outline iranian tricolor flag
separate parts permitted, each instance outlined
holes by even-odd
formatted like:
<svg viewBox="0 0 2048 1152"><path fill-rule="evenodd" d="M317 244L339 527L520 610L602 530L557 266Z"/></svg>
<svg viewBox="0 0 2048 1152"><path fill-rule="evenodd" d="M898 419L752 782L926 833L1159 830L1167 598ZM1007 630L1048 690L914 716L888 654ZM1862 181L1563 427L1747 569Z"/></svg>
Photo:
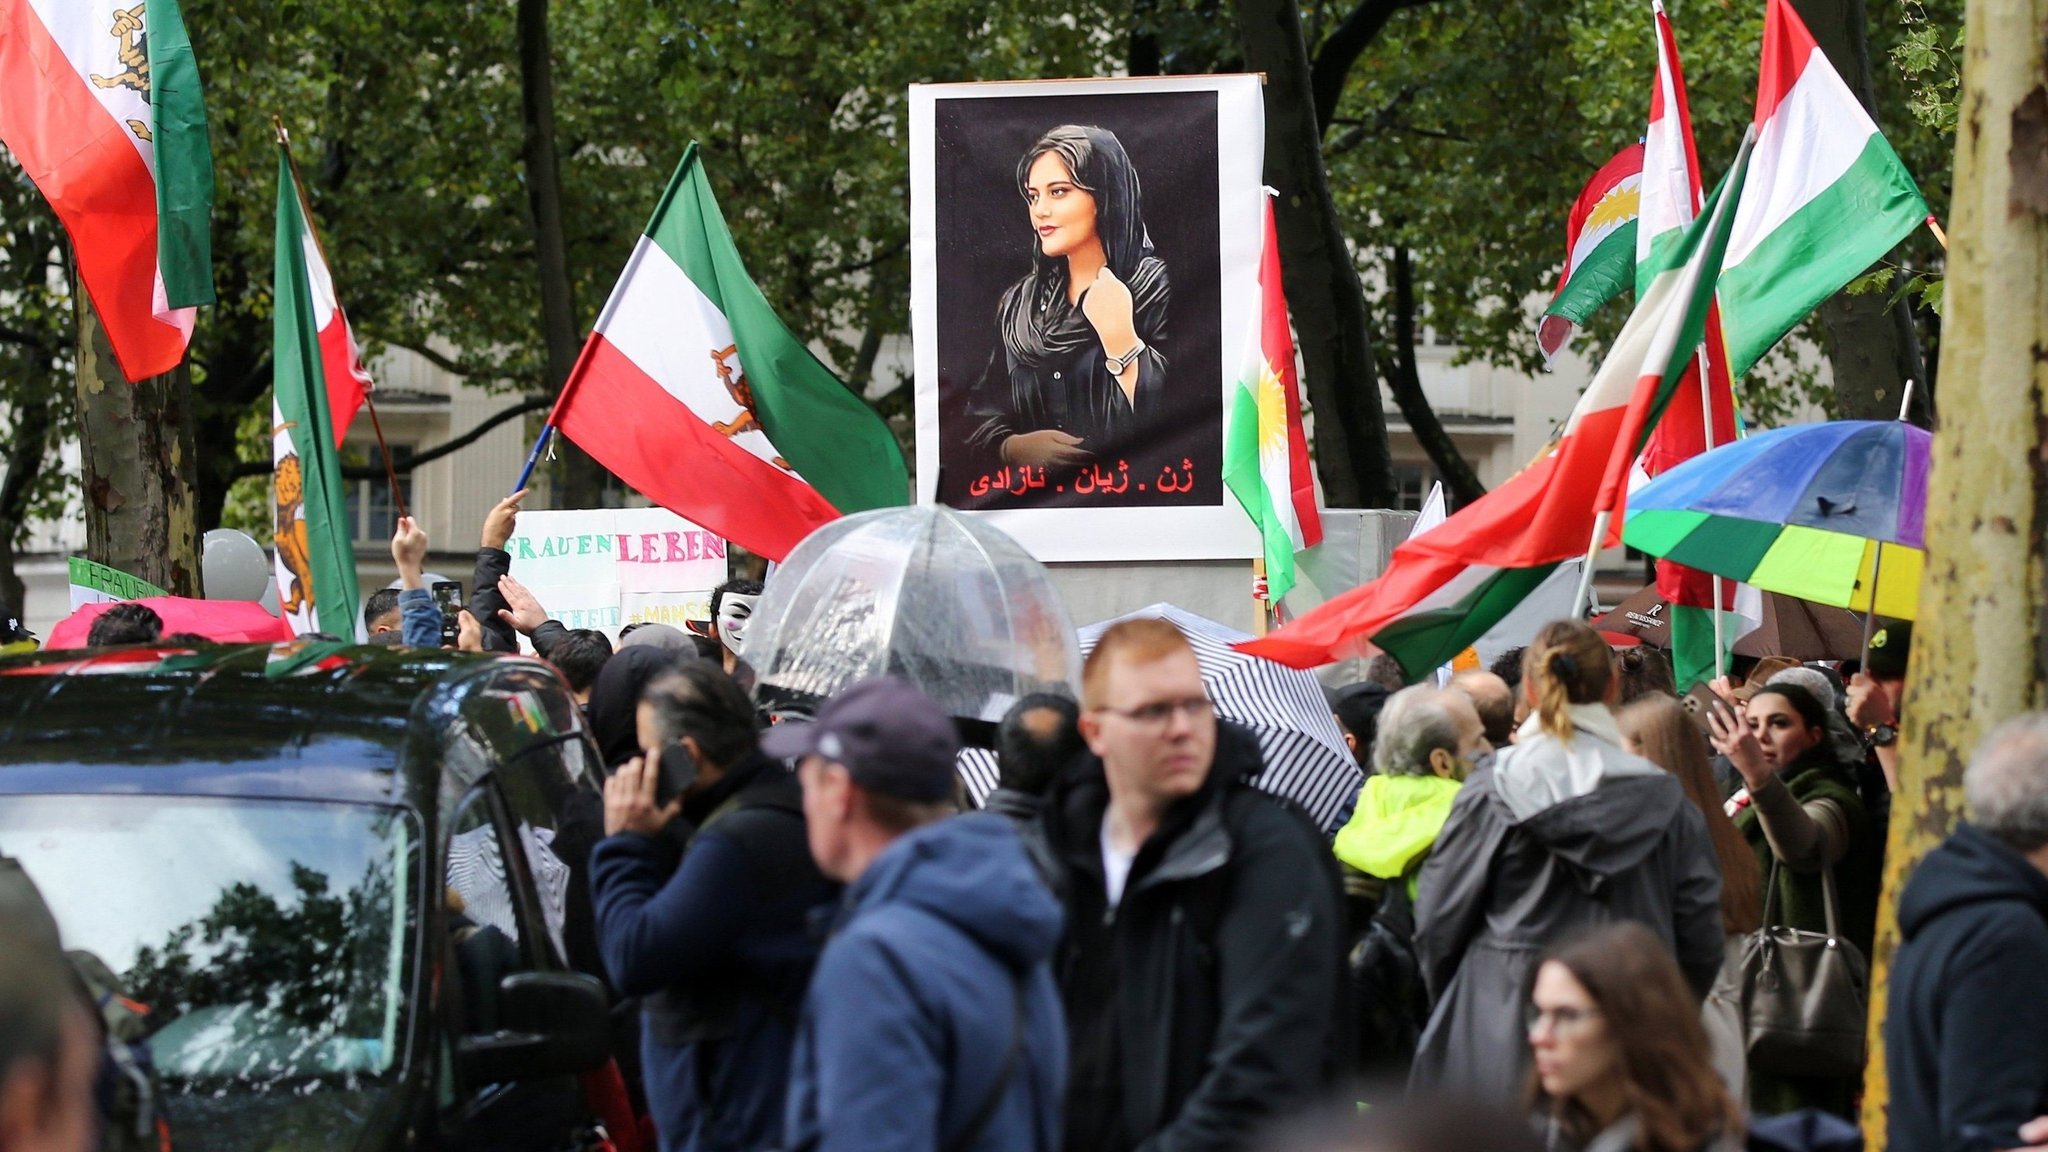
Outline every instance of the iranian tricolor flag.
<svg viewBox="0 0 2048 1152"><path fill-rule="evenodd" d="M779 562L808 532L844 513L903 504L909 499L907 471L891 431L874 410L832 374L782 322L748 274L717 206L693 142L688 148L610 297L548 422L649 499L760 555Z"/></svg>
<svg viewBox="0 0 2048 1152"><path fill-rule="evenodd" d="M181 360L193 330L196 305L212 303L209 224L213 187L212 163L198 72L176 0L0 0L0 138L54 209L71 240L81 280L107 333L121 371L132 381L168 372Z"/></svg>
<svg viewBox="0 0 2048 1152"><path fill-rule="evenodd" d="M1660 0L1652 4L1658 63L1645 137L1642 208L1637 241L1638 267L1647 273L1678 242L1697 215L1703 183L1690 118L1688 96L1673 26ZM1651 478L1713 446L1732 442L1735 435L1735 413L1718 309L1710 311L1698 356L1680 383L1670 407L1655 428L1640 460L1644 473ZM1672 659L1680 690L1712 674L1716 665L1715 636L1716 581L1711 575L1662 559L1656 565L1657 585L1671 606ZM1735 583L1721 580L1719 608L1731 608ZM1722 628L1722 643L1733 644L1736 629L1732 616Z"/></svg>
<svg viewBox="0 0 2048 1152"><path fill-rule="evenodd" d="M1263 253L1258 279L1258 296L1252 303L1254 320L1226 429L1222 479L1261 530L1269 599L1277 603L1296 583L1294 553L1321 543L1322 532L1301 413L1295 355L1282 287L1275 214L1269 197L1265 205Z"/></svg>
<svg viewBox="0 0 2048 1152"><path fill-rule="evenodd" d="M1634 283L1638 208L1645 150L1641 143L1627 146L1603 165L1585 185L1570 211L1567 228L1567 260L1551 302L1539 320L1538 343L1547 364L1559 354L1591 313Z"/></svg>
<svg viewBox="0 0 2048 1152"><path fill-rule="evenodd" d="M1701 338L1747 163L1749 139L1703 218L1689 228L1650 282L1551 453L1429 532L1401 544L1382 577L1332 600L1268 635L1236 647L1296 667L1310 667L1364 653L1367 644L1394 656L1410 680L1419 679L1485 634L1565 561L1586 554L1600 507L1620 511L1624 479L1648 432L1669 402ZM1605 544L1617 543L1619 534L1610 529Z"/></svg>
<svg viewBox="0 0 2048 1152"><path fill-rule="evenodd" d="M1757 133L1753 170L1737 212L1719 290L1725 338L1733 374L1744 374L1790 329L1926 219L1928 211L1916 185L1867 112L1828 61L1787 0L1768 0L1754 125Z"/></svg>
<svg viewBox="0 0 2048 1152"><path fill-rule="evenodd" d="M281 144L275 232L273 424L276 569L281 608L296 633L319 631L347 640L358 637L358 586L338 448L354 410L336 408L335 393L361 404L363 382L351 348L337 361L329 349L348 339L323 258L315 242L287 156Z"/></svg>

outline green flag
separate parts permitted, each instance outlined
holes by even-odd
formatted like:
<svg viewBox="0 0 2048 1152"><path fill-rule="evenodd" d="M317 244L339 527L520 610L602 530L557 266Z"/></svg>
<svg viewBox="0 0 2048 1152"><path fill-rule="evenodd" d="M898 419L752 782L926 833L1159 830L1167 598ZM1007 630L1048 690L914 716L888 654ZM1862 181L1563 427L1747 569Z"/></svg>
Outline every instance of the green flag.
<svg viewBox="0 0 2048 1152"><path fill-rule="evenodd" d="M275 242L273 423L276 569L282 611L299 634L317 630L350 640L358 635L358 592L351 533L324 368L307 253L312 242L286 155L280 147Z"/></svg>

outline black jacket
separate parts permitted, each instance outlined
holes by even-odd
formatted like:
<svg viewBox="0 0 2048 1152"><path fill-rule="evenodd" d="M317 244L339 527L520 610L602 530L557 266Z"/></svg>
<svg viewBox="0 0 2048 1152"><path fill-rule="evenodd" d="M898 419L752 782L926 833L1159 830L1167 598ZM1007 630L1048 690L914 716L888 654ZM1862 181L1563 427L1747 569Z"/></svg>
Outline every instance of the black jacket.
<svg viewBox="0 0 2048 1152"><path fill-rule="evenodd" d="M1107 907L1099 837L1109 795L1101 764L1092 758L1063 776L1048 799L1042 829L1067 910L1068 934L1058 961L1071 1047L1066 1147L1101 1152L1201 1152L1239 1148L1259 1124L1317 1097L1342 1064L1341 909L1334 857L1305 812L1244 782L1262 767L1255 736L1221 723L1216 762L1202 791L1174 805L1135 859L1118 908Z"/></svg>
<svg viewBox="0 0 2048 1152"><path fill-rule="evenodd" d="M2048 1001L2040 985L2048 969L2048 877L2012 848L1967 823L1922 861L1899 899L1902 939L1891 968L1885 1031L1887 1070L1890 1084L1889 1147L1924 1152L2005 1147L2018 1126L2048 1111ZM1996 1139L1972 1141L1973 1125Z"/></svg>
<svg viewBox="0 0 2048 1152"><path fill-rule="evenodd" d="M498 587L499 580L510 572L511 558L504 549L480 546L473 571L471 603L469 609L480 625L484 650L495 652L519 652L516 631L497 613L509 606Z"/></svg>
<svg viewBox="0 0 2048 1152"><path fill-rule="evenodd" d="M809 930L810 914L834 895L809 854L797 780L782 765L756 753L739 762L719 784L686 802L684 816L700 825L678 863L669 841L627 833L606 838L593 851L591 869L600 940L607 970L621 993L644 997L645 1022L641 1050L648 1099L664 1152L744 1152L773 1145L780 1135L796 1020L819 945Z"/></svg>

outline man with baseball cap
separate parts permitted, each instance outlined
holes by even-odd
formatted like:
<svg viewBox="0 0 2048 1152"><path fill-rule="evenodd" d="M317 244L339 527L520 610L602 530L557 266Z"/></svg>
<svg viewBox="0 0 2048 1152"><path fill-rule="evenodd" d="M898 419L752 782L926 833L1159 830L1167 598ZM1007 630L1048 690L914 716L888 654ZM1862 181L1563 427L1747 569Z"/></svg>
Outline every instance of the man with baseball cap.
<svg viewBox="0 0 2048 1152"><path fill-rule="evenodd" d="M953 816L958 740L950 720L932 699L901 680L885 677L857 683L826 703L813 722L785 721L763 736L764 752L797 761L811 852L825 875L849 886L804 1002L789 1085L784 1144L791 1149L1038 1152L1059 1147L1067 1039L1049 961L1062 931L1061 909L1038 878L1008 820L992 814Z"/></svg>

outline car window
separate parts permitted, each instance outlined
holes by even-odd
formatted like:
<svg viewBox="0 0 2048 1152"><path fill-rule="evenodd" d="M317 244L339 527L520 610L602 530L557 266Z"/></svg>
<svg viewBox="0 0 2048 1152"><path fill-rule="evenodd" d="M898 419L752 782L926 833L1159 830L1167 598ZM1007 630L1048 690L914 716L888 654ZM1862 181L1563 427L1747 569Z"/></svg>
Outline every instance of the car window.
<svg viewBox="0 0 2048 1152"><path fill-rule="evenodd" d="M587 932L587 857L602 831L602 801L594 785L587 783L585 742L573 732L555 740L530 745L498 768L493 775L513 819L527 872L531 876L538 913L557 961L567 965L581 951L570 947L571 932Z"/></svg>
<svg viewBox="0 0 2048 1152"><path fill-rule="evenodd" d="M464 797L450 823L445 882L447 941L461 993L454 1003L459 1014L456 1031L463 1034L486 1034L499 1029L499 986L506 976L533 968L522 942L527 936L507 863L508 855L493 814L488 786L480 786Z"/></svg>

